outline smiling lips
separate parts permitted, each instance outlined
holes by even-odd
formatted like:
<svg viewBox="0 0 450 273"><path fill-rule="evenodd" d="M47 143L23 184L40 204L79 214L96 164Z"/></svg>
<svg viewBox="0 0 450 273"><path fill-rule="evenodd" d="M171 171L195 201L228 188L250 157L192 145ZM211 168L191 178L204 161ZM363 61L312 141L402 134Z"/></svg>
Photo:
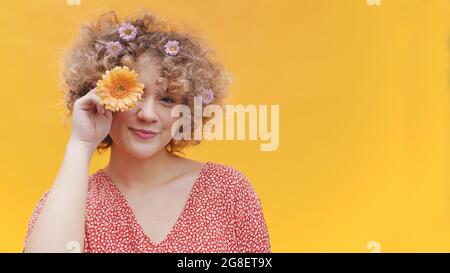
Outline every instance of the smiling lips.
<svg viewBox="0 0 450 273"><path fill-rule="evenodd" d="M149 139L154 137L154 136L158 133L150 130L140 129L129 128L137 136L142 139Z"/></svg>

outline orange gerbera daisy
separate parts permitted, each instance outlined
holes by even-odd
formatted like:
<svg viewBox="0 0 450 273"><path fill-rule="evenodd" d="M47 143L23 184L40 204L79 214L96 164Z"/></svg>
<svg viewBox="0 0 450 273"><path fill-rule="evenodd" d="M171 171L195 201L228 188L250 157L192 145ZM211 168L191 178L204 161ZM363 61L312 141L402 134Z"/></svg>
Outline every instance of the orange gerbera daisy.
<svg viewBox="0 0 450 273"><path fill-rule="evenodd" d="M111 111L127 111L133 107L134 107L137 101L142 99L144 84L137 82L137 73L125 66L122 67L118 66L110 70L105 72L97 83L96 93L101 98L101 104L105 106L105 108Z"/></svg>

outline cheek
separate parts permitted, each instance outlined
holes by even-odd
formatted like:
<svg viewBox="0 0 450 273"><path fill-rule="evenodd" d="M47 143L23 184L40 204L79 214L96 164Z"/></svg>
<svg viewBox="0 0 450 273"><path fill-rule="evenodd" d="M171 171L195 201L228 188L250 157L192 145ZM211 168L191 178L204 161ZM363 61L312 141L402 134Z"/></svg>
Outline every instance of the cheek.
<svg viewBox="0 0 450 273"><path fill-rule="evenodd" d="M112 121L110 134L115 135L119 134L120 132L123 128L122 127L127 125L127 121L128 117L127 118L128 113L126 112L114 112L113 115L113 119Z"/></svg>
<svg viewBox="0 0 450 273"><path fill-rule="evenodd" d="M173 108L165 108L167 109L162 109L159 114L160 120L163 126L164 130L170 130L172 126L178 119L178 117L172 117L171 114L171 109Z"/></svg>

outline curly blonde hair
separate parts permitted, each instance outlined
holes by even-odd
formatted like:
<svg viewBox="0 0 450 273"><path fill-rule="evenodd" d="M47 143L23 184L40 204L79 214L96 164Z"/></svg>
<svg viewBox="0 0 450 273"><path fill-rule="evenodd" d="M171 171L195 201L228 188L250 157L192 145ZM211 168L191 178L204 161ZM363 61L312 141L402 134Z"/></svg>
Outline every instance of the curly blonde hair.
<svg viewBox="0 0 450 273"><path fill-rule="evenodd" d="M158 18L149 11L143 9L142 13L123 21L132 23L137 29L137 37L132 41L122 43L122 53L116 56L106 53L106 42L120 40L118 29L121 23L114 11L107 12L89 24L81 27L79 35L70 48L65 52L61 76L63 93L67 110L66 119L71 117L75 100L83 96L96 86L96 83L106 71L118 66L126 66L133 68L138 57L145 53L149 53L161 60L161 71L160 80L164 80L168 90L182 94L185 103L191 110L192 129L191 136L195 130L193 104L194 96L200 96L203 89L208 88L214 91L213 104L222 105L230 84L231 76L221 63L213 59L211 50L199 38L188 32L176 30L174 26ZM172 139L166 147L168 151L174 153L189 145L195 145L201 142L192 138L189 140L176 140ZM175 56L168 56L165 52L164 46L170 39L179 41L180 52ZM96 147L99 153L112 145L112 140L109 135ZM203 117L204 123L209 118Z"/></svg>

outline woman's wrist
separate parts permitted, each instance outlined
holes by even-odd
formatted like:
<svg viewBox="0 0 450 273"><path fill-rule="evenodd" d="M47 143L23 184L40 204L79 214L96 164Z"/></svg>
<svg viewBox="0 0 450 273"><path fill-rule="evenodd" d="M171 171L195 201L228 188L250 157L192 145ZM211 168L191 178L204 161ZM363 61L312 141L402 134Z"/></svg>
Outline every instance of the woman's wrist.
<svg viewBox="0 0 450 273"><path fill-rule="evenodd" d="M86 159L90 160L95 150L95 145L71 138L68 141L66 153L73 154L74 154L80 157L84 157Z"/></svg>

